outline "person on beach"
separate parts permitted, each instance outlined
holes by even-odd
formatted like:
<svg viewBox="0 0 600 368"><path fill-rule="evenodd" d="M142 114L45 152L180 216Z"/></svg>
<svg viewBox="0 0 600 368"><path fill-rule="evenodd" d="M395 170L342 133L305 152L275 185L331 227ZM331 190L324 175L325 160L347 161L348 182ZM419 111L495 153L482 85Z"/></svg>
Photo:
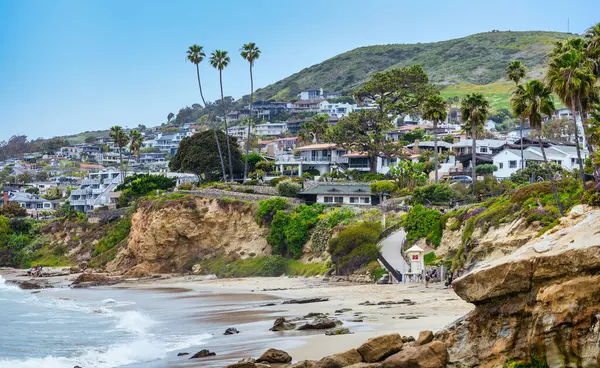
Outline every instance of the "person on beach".
<svg viewBox="0 0 600 368"><path fill-rule="evenodd" d="M425 287L428 288L428 286L430 279L430 275L428 271L426 271L425 274Z"/></svg>
<svg viewBox="0 0 600 368"><path fill-rule="evenodd" d="M453 273L451 272L449 272L448 277L446 284L446 287L450 288L452 287L451 283L452 285L453 277Z"/></svg>

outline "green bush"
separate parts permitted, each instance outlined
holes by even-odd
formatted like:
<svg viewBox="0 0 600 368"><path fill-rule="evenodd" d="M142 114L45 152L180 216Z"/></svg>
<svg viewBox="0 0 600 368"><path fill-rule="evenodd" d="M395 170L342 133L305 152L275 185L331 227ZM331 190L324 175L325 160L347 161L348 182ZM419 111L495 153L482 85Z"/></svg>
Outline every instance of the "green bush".
<svg viewBox="0 0 600 368"><path fill-rule="evenodd" d="M130 217L126 216L119 220L114 222L111 226L110 230L108 230L105 236L99 240L93 252L92 256L97 256L104 253L108 251L116 246L128 237L130 231L131 225L131 221Z"/></svg>
<svg viewBox="0 0 600 368"><path fill-rule="evenodd" d="M437 210L425 208L423 205L418 204L410 209L403 221L403 226L407 234L406 238L409 243L413 243L419 239L426 237L439 221L441 217L441 213Z"/></svg>
<svg viewBox="0 0 600 368"><path fill-rule="evenodd" d="M254 185L258 185L258 182L259 181L251 179L253 180L247 180L247 181L242 184L244 185L252 186Z"/></svg>
<svg viewBox="0 0 600 368"><path fill-rule="evenodd" d="M277 177L270 180L269 182L271 186L275 187L281 182L287 180L291 179L290 178L286 176L279 176L281 177Z"/></svg>
<svg viewBox="0 0 600 368"><path fill-rule="evenodd" d="M183 183L180 185L178 187L179 190L186 190L188 191L193 189L193 183L189 182L185 182L187 183Z"/></svg>
<svg viewBox="0 0 600 368"><path fill-rule="evenodd" d="M279 195L286 197L296 197L297 195L300 191L302 187L298 184L294 183L290 181L283 181L277 184L277 188Z"/></svg>
<svg viewBox="0 0 600 368"><path fill-rule="evenodd" d="M119 207L125 207L131 204L131 202L138 198L151 194L157 191L165 191L173 189L176 184L176 178L169 178L163 175L145 174L136 174L126 177L123 183L119 184L115 189L115 191L122 191L117 203Z"/></svg>
<svg viewBox="0 0 600 368"><path fill-rule="evenodd" d="M287 200L283 198L279 197L275 197L264 200L259 201L259 204L257 212L257 218L259 219L259 223L263 223L270 224L276 212L285 209L287 205Z"/></svg>
<svg viewBox="0 0 600 368"><path fill-rule="evenodd" d="M497 166L492 164L481 164L476 166L475 171L476 169L476 174L481 175L491 175L496 171L498 170Z"/></svg>
<svg viewBox="0 0 600 368"><path fill-rule="evenodd" d="M290 256L294 258L301 258L303 245L310 239L312 229L318 223L318 217L323 211L325 207L322 205L316 204L309 206L303 204L290 213L280 210L276 212L271 223L270 233L267 237L267 242L272 245L272 251L274 255Z"/></svg>
<svg viewBox="0 0 600 368"><path fill-rule="evenodd" d="M413 191L411 202L414 204L448 204L450 200L458 198L459 193L447 184L445 183L438 184L433 184L427 185L420 187L416 187Z"/></svg>
<svg viewBox="0 0 600 368"><path fill-rule="evenodd" d="M425 254L424 255L424 264L426 265L430 265L434 264L436 260L436 256L435 252L430 252Z"/></svg>
<svg viewBox="0 0 600 368"><path fill-rule="evenodd" d="M332 238L329 242L328 250L332 257L332 261L335 263L340 274L348 274L357 270L371 262L376 260L378 253L377 242L382 231L381 226L378 222L364 222L351 225L342 230L337 236Z"/></svg>
<svg viewBox="0 0 600 368"><path fill-rule="evenodd" d="M537 181L538 177L542 177L544 180L548 180L547 170L545 164L540 164L533 162L529 162L524 169L520 169L511 175L510 180L517 184L529 184L531 179ZM550 163L551 172L555 175L555 174L559 174L563 175L563 177L567 174L561 165L554 163Z"/></svg>
<svg viewBox="0 0 600 368"><path fill-rule="evenodd" d="M587 204L593 206L600 206L600 190L594 189L590 189L583 194L582 199L582 203Z"/></svg>
<svg viewBox="0 0 600 368"><path fill-rule="evenodd" d="M275 254L274 256L248 258L246 259L228 259L224 257L217 257L216 259L197 262L206 274L216 274L219 278L238 277L278 277L284 274L291 276L311 276L324 274L330 270L329 264L323 263L314 263L304 264L298 261L284 258ZM189 268L196 262L191 262Z"/></svg>
<svg viewBox="0 0 600 368"><path fill-rule="evenodd" d="M386 195L390 195L396 189L396 185L393 181L389 180L386 180L382 181L377 181L373 182L370 184L370 188L371 192L376 194L380 196Z"/></svg>

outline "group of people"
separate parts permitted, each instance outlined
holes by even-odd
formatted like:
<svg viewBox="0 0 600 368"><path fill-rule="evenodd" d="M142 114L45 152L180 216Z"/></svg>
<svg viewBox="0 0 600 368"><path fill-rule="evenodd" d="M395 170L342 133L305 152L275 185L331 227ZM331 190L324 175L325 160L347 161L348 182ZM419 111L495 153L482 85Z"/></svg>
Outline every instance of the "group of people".
<svg viewBox="0 0 600 368"><path fill-rule="evenodd" d="M35 266L28 269L27 274L30 276L38 277L42 275L43 267L41 266Z"/></svg>

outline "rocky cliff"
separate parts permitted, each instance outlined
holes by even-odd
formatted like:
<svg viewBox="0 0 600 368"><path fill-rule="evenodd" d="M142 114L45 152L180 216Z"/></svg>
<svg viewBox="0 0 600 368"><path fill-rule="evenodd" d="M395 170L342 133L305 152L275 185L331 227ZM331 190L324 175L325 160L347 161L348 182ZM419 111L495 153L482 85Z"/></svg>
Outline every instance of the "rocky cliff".
<svg viewBox="0 0 600 368"><path fill-rule="evenodd" d="M140 203L131 220L131 229L126 247L106 266L109 272L122 272L127 276L134 277L156 273L182 272L196 261L215 257L222 254L242 258L259 255L267 255L272 252L266 241L267 228L261 227L255 221L252 205L241 201L192 197L185 197L177 200L166 201L161 199L149 200Z"/></svg>
<svg viewBox="0 0 600 368"><path fill-rule="evenodd" d="M435 337L445 343L449 354L449 367L500 367L508 361L517 360L526 362L545 361L551 367L600 367L600 241L600 210L576 206L568 217L561 219L561 224L540 238L535 238L513 253L495 260L479 264L476 268L453 283L456 293L464 299L477 305L475 310Z"/></svg>

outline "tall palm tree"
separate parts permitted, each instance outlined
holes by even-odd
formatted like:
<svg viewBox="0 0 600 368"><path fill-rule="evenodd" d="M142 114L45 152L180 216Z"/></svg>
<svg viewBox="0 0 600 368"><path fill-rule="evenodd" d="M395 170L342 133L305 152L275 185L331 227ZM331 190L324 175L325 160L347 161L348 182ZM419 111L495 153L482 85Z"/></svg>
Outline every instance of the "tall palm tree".
<svg viewBox="0 0 600 368"><path fill-rule="evenodd" d="M140 161L140 153L144 140L144 138L140 132L136 130L132 130L129 135L130 141L130 145L129 147L130 151L135 153L137 158L138 164Z"/></svg>
<svg viewBox="0 0 600 368"><path fill-rule="evenodd" d="M248 135L245 150L244 180L246 182L248 171L248 161L250 142L251 137L252 115L253 93L254 90L253 85L253 69L254 63L260 56L261 51L260 50L255 43L249 43L243 45L240 51L240 55L249 62L250 82L251 86L250 101L250 111L249 115L250 119L248 123Z"/></svg>
<svg viewBox="0 0 600 368"><path fill-rule="evenodd" d="M472 194L475 195L476 169L476 143L478 128L483 127L489 113L490 105L486 98L482 94L476 93L468 94L462 99L460 108L461 110L461 117L465 125L465 130L471 129L472 147Z"/></svg>
<svg viewBox="0 0 600 368"><path fill-rule="evenodd" d="M195 44L190 46L187 52L187 59L196 66L197 76L197 81L200 93L201 99L205 108L207 105L205 99L204 100L201 84L199 69L199 64L204 60L205 54L203 50L203 46ZM213 123L213 133L216 143L222 171L223 180L227 180L226 179L225 167L220 145L216 130L216 127ZM171 112L167 117L169 122L174 116Z"/></svg>
<svg viewBox="0 0 600 368"><path fill-rule="evenodd" d="M228 128L226 116L226 112L224 99L223 88L222 72L225 67L227 67L230 61L230 58L227 51L214 50L210 57L210 65L219 70L220 85L221 99L221 104L225 128L226 142L228 154L230 181L233 181L233 169L229 136L228 132Z"/></svg>
<svg viewBox="0 0 600 368"><path fill-rule="evenodd" d="M126 146L129 140L124 130L119 126L113 126L110 130L109 136L117 146L119 151L120 163L120 167L122 174L122 178L124 181L126 175L123 167L122 150L124 146Z"/></svg>
<svg viewBox="0 0 600 368"><path fill-rule="evenodd" d="M434 138L434 162L435 172L434 181L436 185L438 182L438 139L437 134L438 124L443 121L447 118L446 105L446 101L439 95L433 95L428 98L425 102L423 106L423 119L429 120L433 122Z"/></svg>
<svg viewBox="0 0 600 368"><path fill-rule="evenodd" d="M587 50L586 51L589 58L593 60L594 64L594 71L597 77L600 77L600 23L599 23L589 28L585 34L585 38L587 42L586 46Z"/></svg>
<svg viewBox="0 0 600 368"><path fill-rule="evenodd" d="M579 127L577 123L577 116L583 116L582 100L590 96L596 79L593 73L593 63L585 56L584 52L576 47L574 42L563 44L561 48L557 46L553 52L554 58L550 61L546 79L547 83L551 90L557 94L563 103L571 109L575 131L576 148L583 189L586 190L585 175L583 161L581 155L579 136ZM583 134L585 138L585 128L582 121Z"/></svg>
<svg viewBox="0 0 600 368"><path fill-rule="evenodd" d="M506 71L507 78L515 83L515 86L519 85L520 81L525 77L526 73L525 67L523 65L520 60L514 60L507 66ZM524 169L523 132L524 121L523 118L520 118L520 142L521 164L521 169Z"/></svg>
<svg viewBox="0 0 600 368"><path fill-rule="evenodd" d="M542 128L543 122L542 115L551 116L555 109L550 88L546 87L540 80L531 80L522 85L518 85L514 91L511 100L511 107L514 114L523 118L528 119L531 127L537 130L539 146L543 157L555 200L557 204L561 216L564 216L564 211L561 203L559 199L551 169L547 159L542 139Z"/></svg>

